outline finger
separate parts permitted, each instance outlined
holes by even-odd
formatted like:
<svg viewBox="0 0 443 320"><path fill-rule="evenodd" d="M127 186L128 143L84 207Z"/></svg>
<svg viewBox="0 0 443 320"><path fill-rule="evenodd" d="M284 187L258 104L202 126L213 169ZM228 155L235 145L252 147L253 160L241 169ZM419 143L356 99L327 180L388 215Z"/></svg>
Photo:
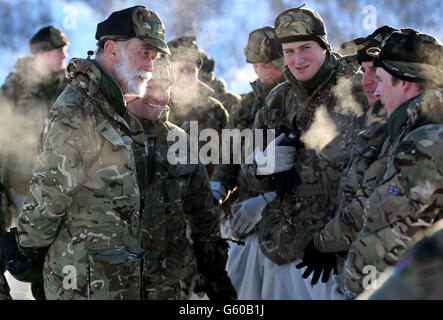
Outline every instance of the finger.
<svg viewBox="0 0 443 320"><path fill-rule="evenodd" d="M285 134L283 133L281 134L276 138L275 137L274 143L275 145L279 145L279 142L280 144L285 137Z"/></svg>
<svg viewBox="0 0 443 320"><path fill-rule="evenodd" d="M311 284L315 285L316 284L317 284L319 279L322 272L322 268L317 267L314 271L314 274L311 281Z"/></svg>
<svg viewBox="0 0 443 320"><path fill-rule="evenodd" d="M333 268L333 266L328 265L330 266L325 267L323 271L322 278L322 282L325 283L329 280L331 272Z"/></svg>
<svg viewBox="0 0 443 320"><path fill-rule="evenodd" d="M302 275L303 280L304 279L307 279L310 275L313 271L314 273L314 268L312 268L312 267L308 265L306 269Z"/></svg>
<svg viewBox="0 0 443 320"><path fill-rule="evenodd" d="M305 261L303 261L296 265L296 268L299 269L303 268L307 266L307 262L306 264Z"/></svg>

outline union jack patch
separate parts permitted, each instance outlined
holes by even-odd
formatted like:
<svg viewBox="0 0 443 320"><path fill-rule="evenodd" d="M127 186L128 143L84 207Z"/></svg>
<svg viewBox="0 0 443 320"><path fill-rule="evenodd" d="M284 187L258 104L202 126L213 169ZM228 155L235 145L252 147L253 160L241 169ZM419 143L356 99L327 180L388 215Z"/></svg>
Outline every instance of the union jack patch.
<svg viewBox="0 0 443 320"><path fill-rule="evenodd" d="M389 186L387 192L390 194L394 195L398 195L399 191L399 189L397 187L393 186Z"/></svg>

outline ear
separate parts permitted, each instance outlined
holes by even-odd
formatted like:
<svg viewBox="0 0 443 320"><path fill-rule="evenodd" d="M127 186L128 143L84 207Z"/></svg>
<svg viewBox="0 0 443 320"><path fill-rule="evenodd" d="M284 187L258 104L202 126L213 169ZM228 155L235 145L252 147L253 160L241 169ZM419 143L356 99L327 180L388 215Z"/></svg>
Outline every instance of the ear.
<svg viewBox="0 0 443 320"><path fill-rule="evenodd" d="M402 91L405 93L409 91L413 83L411 82L406 81L402 80L401 85Z"/></svg>
<svg viewBox="0 0 443 320"><path fill-rule="evenodd" d="M115 62L119 60L120 56L120 49L118 45L115 41L111 40L109 40L105 42L104 47L104 54L113 62Z"/></svg>

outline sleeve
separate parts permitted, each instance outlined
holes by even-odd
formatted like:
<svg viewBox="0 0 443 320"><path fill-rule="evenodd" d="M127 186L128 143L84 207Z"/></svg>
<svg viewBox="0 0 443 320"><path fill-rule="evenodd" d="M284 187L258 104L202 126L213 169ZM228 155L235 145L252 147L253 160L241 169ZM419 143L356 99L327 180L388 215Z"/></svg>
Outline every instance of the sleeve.
<svg viewBox="0 0 443 320"><path fill-rule="evenodd" d="M365 169L360 189L355 192L355 196L341 208L331 220L325 225L323 229L318 232L314 238L317 249L323 252L335 252L346 251L350 249L351 244L355 239L363 227L364 219L364 209L367 200L376 187L376 183L382 179L386 166L386 158L383 157L372 163L367 169ZM366 162L368 159L361 157L358 161L353 163L355 170L349 170L350 174L355 175L361 174L361 169L367 167Z"/></svg>
<svg viewBox="0 0 443 320"><path fill-rule="evenodd" d="M18 220L18 233L19 245L23 248L36 249L49 247L56 237L59 229L65 218L67 209L72 205L74 193L77 187L84 182L85 176L83 164L82 153L79 149L79 145L88 145L87 134L82 128L88 122L80 114L79 108L74 105L68 105L59 109L52 109L46 120L43 134L41 140L39 153L37 157L30 185L30 191L27 196L23 209Z"/></svg>
<svg viewBox="0 0 443 320"><path fill-rule="evenodd" d="M205 167L201 164L199 164L196 170L191 174L190 181L184 205L184 210L188 224L190 225L191 231L191 237L193 241L203 241L218 233L219 228L220 210L215 201Z"/></svg>
<svg viewBox="0 0 443 320"><path fill-rule="evenodd" d="M443 125L436 130L421 129L426 133L419 139L413 139L421 136L419 132L406 138L394 149L391 160L384 175L384 180L370 196L365 207L365 222L362 230L353 244L347 258L342 278L342 286L348 288L353 292L358 293L363 292L365 281L365 266L374 266L379 273L387 267L396 263L410 244L412 235L417 231L431 226L439 215L443 206L443 183L442 178L443 158L442 145Z"/></svg>

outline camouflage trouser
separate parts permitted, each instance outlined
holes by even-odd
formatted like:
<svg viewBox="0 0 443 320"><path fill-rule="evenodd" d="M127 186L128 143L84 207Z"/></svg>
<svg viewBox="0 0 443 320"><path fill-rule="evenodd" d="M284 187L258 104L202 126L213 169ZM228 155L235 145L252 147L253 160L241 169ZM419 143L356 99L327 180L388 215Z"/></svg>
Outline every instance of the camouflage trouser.
<svg viewBox="0 0 443 320"><path fill-rule="evenodd" d="M153 283L147 283L144 285L143 296L143 300L187 300L191 296L192 290L192 278L190 277L179 281L178 283L165 285Z"/></svg>
<svg viewBox="0 0 443 320"><path fill-rule="evenodd" d="M11 300L10 291L10 289L8 285L5 277L3 273L1 273L0 276L0 300Z"/></svg>

